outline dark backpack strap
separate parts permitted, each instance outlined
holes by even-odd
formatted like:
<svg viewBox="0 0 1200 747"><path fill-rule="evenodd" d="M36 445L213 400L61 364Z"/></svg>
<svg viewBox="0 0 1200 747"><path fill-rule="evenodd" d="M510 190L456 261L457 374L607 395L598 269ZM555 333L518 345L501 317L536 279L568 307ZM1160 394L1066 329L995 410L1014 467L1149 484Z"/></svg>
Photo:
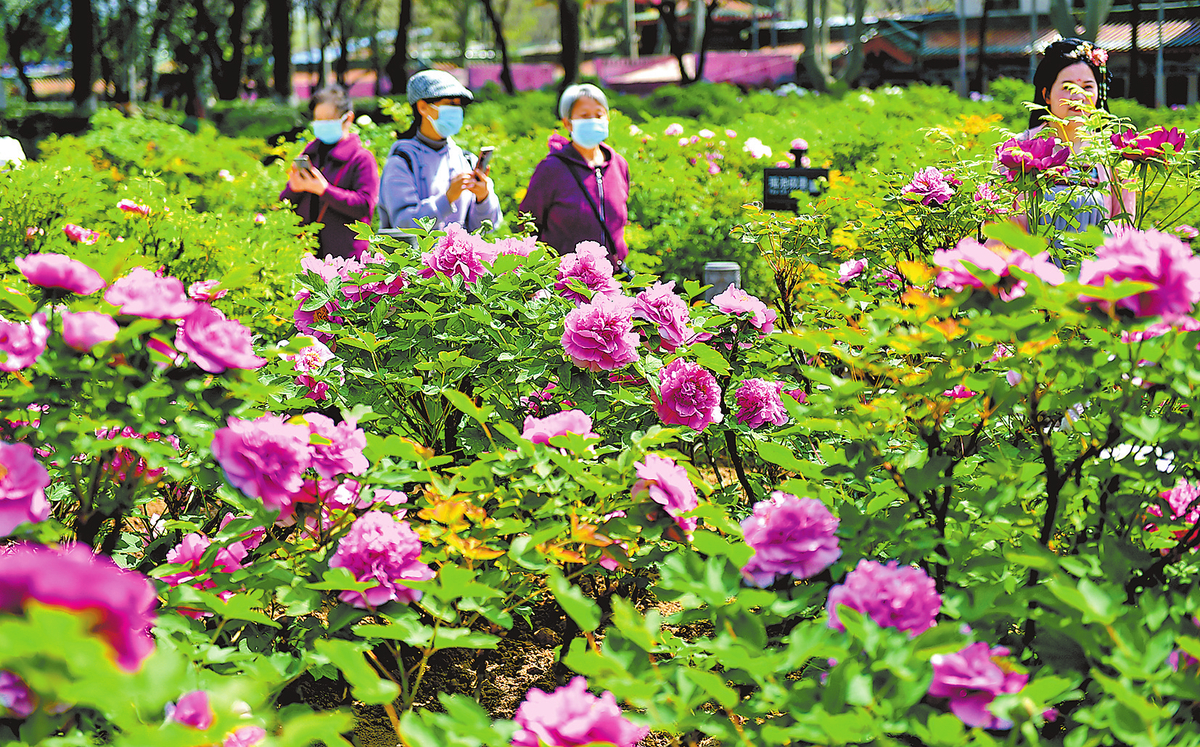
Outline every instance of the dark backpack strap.
<svg viewBox="0 0 1200 747"><path fill-rule="evenodd" d="M580 189L585 196L594 215L601 227L606 244L605 248L609 255L615 257L616 247L611 234L605 222L602 217L597 203L588 190L582 179L573 167L572 162L569 158L563 156L559 153L554 153L555 157L562 161Z"/></svg>

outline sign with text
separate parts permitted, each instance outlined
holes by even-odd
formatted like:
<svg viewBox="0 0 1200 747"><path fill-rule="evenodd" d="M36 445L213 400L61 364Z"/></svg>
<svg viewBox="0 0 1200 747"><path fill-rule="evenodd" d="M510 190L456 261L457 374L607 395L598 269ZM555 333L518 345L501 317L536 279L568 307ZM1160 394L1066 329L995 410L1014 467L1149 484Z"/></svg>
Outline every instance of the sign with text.
<svg viewBox="0 0 1200 747"><path fill-rule="evenodd" d="M804 192L810 195L820 194L821 188L820 178L828 179L829 169L799 168L765 168L764 179L763 207L767 210L782 210L793 211L797 209L797 200L790 196L796 192Z"/></svg>

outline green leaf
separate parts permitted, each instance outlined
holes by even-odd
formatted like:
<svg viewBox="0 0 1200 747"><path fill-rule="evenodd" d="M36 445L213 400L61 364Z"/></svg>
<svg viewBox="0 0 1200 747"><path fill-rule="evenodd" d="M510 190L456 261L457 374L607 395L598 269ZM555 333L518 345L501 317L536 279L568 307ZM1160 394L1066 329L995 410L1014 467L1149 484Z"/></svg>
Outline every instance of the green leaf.
<svg viewBox="0 0 1200 747"><path fill-rule="evenodd" d="M726 708L732 708L737 705L739 698L738 693L727 685L725 679L710 671L690 667L683 670L686 677L710 695L722 706Z"/></svg>
<svg viewBox="0 0 1200 747"><path fill-rule="evenodd" d="M365 645L339 639L318 639L315 643L315 649L340 669L350 684L355 698L367 704L382 704L392 702L399 694L399 686L394 682L380 678L375 668L369 664L364 656Z"/></svg>
<svg viewBox="0 0 1200 747"><path fill-rule="evenodd" d="M601 615L599 607L594 601L586 597L579 588L568 582L558 567L550 566L546 580L555 598L565 611L583 631L594 631L600 625Z"/></svg>
<svg viewBox="0 0 1200 747"><path fill-rule="evenodd" d="M488 423L488 417L494 411L489 407L485 410L477 407L469 397L456 389L452 388L444 388L441 393L454 407L475 420L482 425L486 427Z"/></svg>
<svg viewBox="0 0 1200 747"><path fill-rule="evenodd" d="M707 555L717 555L729 558L736 567L740 568L744 566L754 554L754 549L743 542L735 544L715 533L704 530L695 530L694 538L692 543L696 550Z"/></svg>
<svg viewBox="0 0 1200 747"><path fill-rule="evenodd" d="M803 473L807 470L809 465L797 458L790 449L780 444L763 440L756 442L759 454L764 460L793 472Z"/></svg>
<svg viewBox="0 0 1200 747"><path fill-rule="evenodd" d="M695 359L697 363L719 375L725 375L729 373L730 368L728 360L715 349L704 343L694 343L686 349Z"/></svg>

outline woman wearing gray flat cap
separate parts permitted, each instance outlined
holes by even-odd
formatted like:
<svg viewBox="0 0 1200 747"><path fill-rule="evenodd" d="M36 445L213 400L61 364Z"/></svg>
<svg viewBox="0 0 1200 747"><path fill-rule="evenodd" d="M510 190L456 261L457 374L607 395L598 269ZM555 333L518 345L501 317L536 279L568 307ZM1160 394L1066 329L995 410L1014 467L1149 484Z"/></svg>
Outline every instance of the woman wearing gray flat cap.
<svg viewBox="0 0 1200 747"><path fill-rule="evenodd" d="M379 200L381 228L409 229L416 227L415 218L435 218L435 227L440 229L451 223L458 223L469 231L476 231L487 220L495 227L502 221L501 208L490 177L476 170L477 157L464 151L452 140L462 127L464 106L473 101L473 94L448 72L427 69L411 77L407 86L407 99L413 111L413 125L400 136L389 152L382 171Z"/></svg>

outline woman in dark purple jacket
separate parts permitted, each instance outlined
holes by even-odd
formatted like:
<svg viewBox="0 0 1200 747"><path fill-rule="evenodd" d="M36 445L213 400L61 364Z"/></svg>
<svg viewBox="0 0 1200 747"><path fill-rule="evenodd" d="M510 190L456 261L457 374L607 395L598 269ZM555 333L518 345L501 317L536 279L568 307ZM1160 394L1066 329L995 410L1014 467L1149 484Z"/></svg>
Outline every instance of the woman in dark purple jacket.
<svg viewBox="0 0 1200 747"><path fill-rule="evenodd" d="M572 252L579 242L591 240L604 246L617 272L630 274L625 262L628 252L623 232L628 221L629 174L627 161L602 141L608 137L608 106L606 97L600 89L590 84L569 86L560 98L559 113L564 126L571 137L570 142L556 133L550 139L550 154L536 167L519 210L531 214L539 232L539 238L562 253Z"/></svg>
<svg viewBox="0 0 1200 747"><path fill-rule="evenodd" d="M372 153L362 146L359 136L350 133L353 114L351 103L344 89L335 85L321 90L313 97L313 128L316 139L308 144L302 153L310 158L313 168L304 170L290 169L288 185L279 197L291 201L303 224L323 223L319 235L320 251L323 256L356 258L369 247L367 240L356 240L352 223L359 222L370 224L378 199L378 166Z"/></svg>

